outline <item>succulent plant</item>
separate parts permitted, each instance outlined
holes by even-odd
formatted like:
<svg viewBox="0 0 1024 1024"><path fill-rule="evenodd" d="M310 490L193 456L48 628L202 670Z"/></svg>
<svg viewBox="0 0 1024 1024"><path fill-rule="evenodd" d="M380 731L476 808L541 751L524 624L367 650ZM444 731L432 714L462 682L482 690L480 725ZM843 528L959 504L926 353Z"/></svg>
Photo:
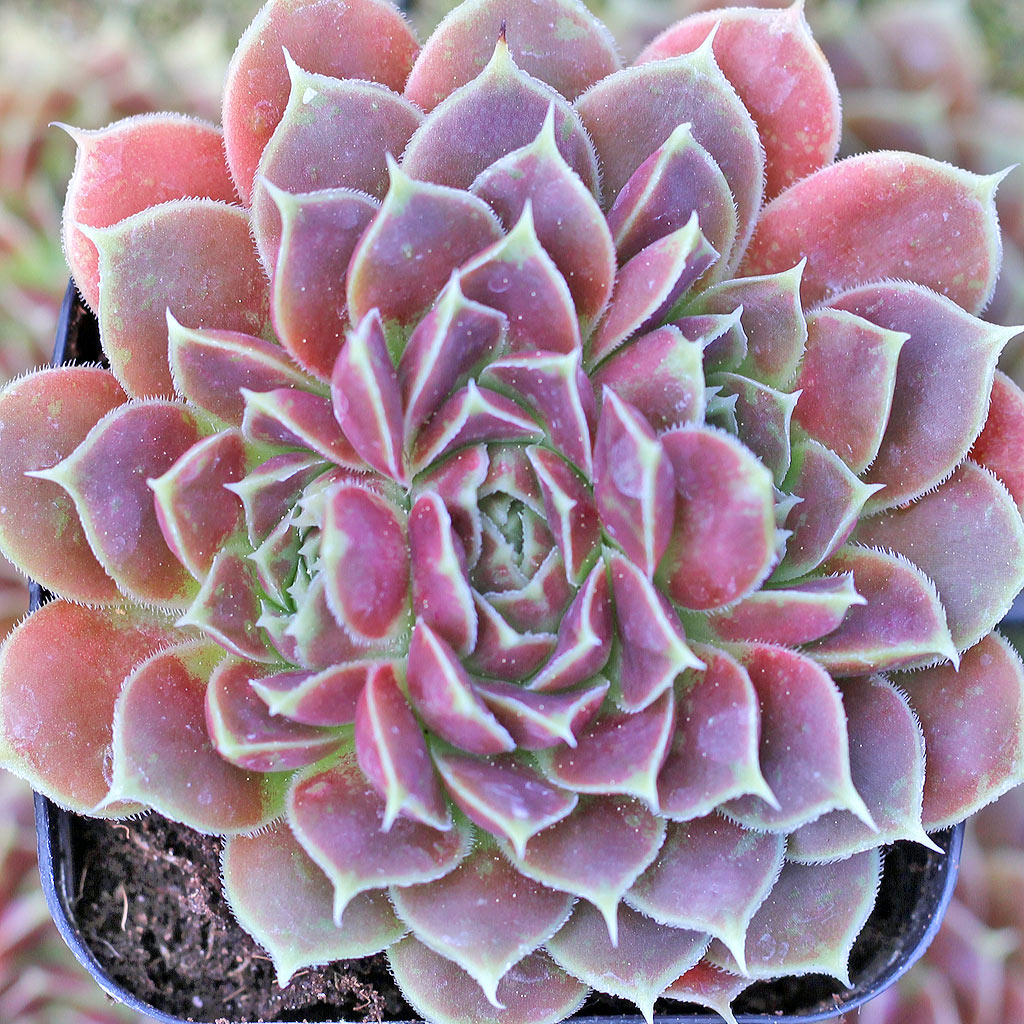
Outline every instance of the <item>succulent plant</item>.
<svg viewBox="0 0 1024 1024"><path fill-rule="evenodd" d="M0 652L0 759L65 808L113 818L148 808L224 840L224 887L237 918L272 955L282 984L300 967L382 951L415 1010L432 1021L554 1022L576 1010L590 988L631 1000L649 1017L657 997L707 1004L728 1019L732 999L755 980L821 972L847 983L849 952L875 901L883 846L956 823L1023 779L1024 666L994 628L1024 583L1023 393L994 366L1014 330L980 320L1000 270L994 175L982 177L924 157L890 151L834 162L840 134L838 89L797 4L783 12L734 9L679 22L624 70L606 30L577 0L468 0L420 47L399 12L381 0L270 0L244 35L228 72L221 129L167 113L74 132L80 150L65 209L64 243L80 293L97 313L108 367L56 367L16 381L0 395L0 548L58 597L22 623Z"/></svg>
<svg viewBox="0 0 1024 1024"><path fill-rule="evenodd" d="M0 1018L7 1024L139 1024L142 1018L114 1004L101 992L76 962L55 929L38 884L31 792L23 782L0 770Z"/></svg>

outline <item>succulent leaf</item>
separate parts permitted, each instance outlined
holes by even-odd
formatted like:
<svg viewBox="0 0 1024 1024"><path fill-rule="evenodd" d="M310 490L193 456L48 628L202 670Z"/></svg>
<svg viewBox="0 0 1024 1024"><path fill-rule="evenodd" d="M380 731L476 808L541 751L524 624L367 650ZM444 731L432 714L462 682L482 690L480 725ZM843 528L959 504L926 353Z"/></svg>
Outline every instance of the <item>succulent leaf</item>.
<svg viewBox="0 0 1024 1024"><path fill-rule="evenodd" d="M264 701L272 715L286 717L292 721L317 726L338 726L354 723L358 699L376 662L367 661L332 666L320 671L288 671L267 675L256 674L250 680L253 691Z"/></svg>
<svg viewBox="0 0 1024 1024"><path fill-rule="evenodd" d="M1024 429L1024 394L1012 379L997 370L994 379L991 400L984 428L969 453L971 460L994 474L1007 489L1024 516L1024 469L1018 456L1022 448L1022 433Z"/></svg>
<svg viewBox="0 0 1024 1024"><path fill-rule="evenodd" d="M696 1003L717 1012L729 1024L736 1024L736 1019L731 1012L730 1005L735 998L751 984L750 980L722 969L709 962L705 957L695 966L675 980L662 994L662 998Z"/></svg>

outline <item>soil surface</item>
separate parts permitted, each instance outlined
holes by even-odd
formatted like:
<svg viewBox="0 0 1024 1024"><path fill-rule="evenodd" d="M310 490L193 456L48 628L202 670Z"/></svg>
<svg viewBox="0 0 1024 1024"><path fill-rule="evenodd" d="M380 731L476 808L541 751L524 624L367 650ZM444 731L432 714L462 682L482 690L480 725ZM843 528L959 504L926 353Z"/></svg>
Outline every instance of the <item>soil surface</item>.
<svg viewBox="0 0 1024 1024"><path fill-rule="evenodd" d="M153 815L117 823L72 817L72 912L86 942L114 980L152 1006L192 1022L386 1021L415 1019L416 1013L404 1002L382 955L300 972L284 990L277 986L269 957L236 923L222 896L219 871L220 841ZM902 843L890 853L877 907L855 947L851 963L855 980L869 977L899 956L901 936L913 940L928 923L929 910L903 919L900 909L911 903L922 876L936 875L937 857ZM820 976L752 986L734 1006L739 1013L777 1015L780 1011L810 1013L842 1005L839 985ZM585 1005L579 1015L637 1017L635 1008L622 1001L595 995ZM663 1014L709 1013L675 1003L658 1004Z"/></svg>

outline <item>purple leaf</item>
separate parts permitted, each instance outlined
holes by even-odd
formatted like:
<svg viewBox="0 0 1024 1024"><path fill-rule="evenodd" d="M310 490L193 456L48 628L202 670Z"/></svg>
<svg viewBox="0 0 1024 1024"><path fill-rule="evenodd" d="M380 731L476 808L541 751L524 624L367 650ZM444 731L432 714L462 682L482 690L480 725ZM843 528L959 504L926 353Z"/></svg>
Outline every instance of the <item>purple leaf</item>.
<svg viewBox="0 0 1024 1024"><path fill-rule="evenodd" d="M542 749L564 743L571 747L576 745L576 735L597 713L609 688L607 681L601 681L587 688L561 693L539 693L526 689L518 683L478 680L474 685L476 692L514 739L517 745L528 750Z"/></svg>
<svg viewBox="0 0 1024 1024"><path fill-rule="evenodd" d="M478 594L473 594L478 616L477 644L465 663L469 668L486 676L518 682L530 675L553 654L556 647L556 636L547 632L519 631L511 626L488 601Z"/></svg>
<svg viewBox="0 0 1024 1024"><path fill-rule="evenodd" d="M267 676L257 676L251 680L252 689L264 701L272 715L285 717L296 722L322 727L346 725L354 722L358 699L376 662L365 661L332 666L319 671L290 670Z"/></svg>
<svg viewBox="0 0 1024 1024"><path fill-rule="evenodd" d="M726 372L712 378L714 383L722 387L721 395L735 398L734 410L739 438L773 474L775 484L781 486L790 468L791 458L791 422L799 395L779 391L755 380L733 373Z"/></svg>
<svg viewBox="0 0 1024 1024"><path fill-rule="evenodd" d="M518 589L487 593L484 597L510 626L522 633L548 633L559 628L565 612L575 593L568 583L562 559L557 547L553 547L528 583Z"/></svg>

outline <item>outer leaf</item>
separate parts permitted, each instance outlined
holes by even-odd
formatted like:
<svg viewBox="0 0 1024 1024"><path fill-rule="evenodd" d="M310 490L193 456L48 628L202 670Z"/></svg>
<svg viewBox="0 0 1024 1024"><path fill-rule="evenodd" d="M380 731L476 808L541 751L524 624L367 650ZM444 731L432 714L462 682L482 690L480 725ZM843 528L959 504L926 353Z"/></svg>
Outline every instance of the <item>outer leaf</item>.
<svg viewBox="0 0 1024 1024"><path fill-rule="evenodd" d="M698 427L669 431L660 438L676 475L676 514L672 537L659 569L659 578L673 600L685 607L705 610L729 604L751 592L765 579L775 559L774 495L770 473L745 447L724 433Z"/></svg>
<svg viewBox="0 0 1024 1024"><path fill-rule="evenodd" d="M572 898L523 876L495 848L485 845L478 847L450 873L440 880L407 887L391 887L390 894L400 917L409 924L419 941L461 967L480 985L491 1005L504 1009L498 998L498 984L515 963L534 951L564 924L571 910ZM500 929L495 927L496 920L504 921Z"/></svg>
<svg viewBox="0 0 1024 1024"><path fill-rule="evenodd" d="M331 884L285 826L278 824L255 836L232 836L225 843L222 861L222 874L226 896L241 926L267 950L273 959L279 985L283 987L301 968L376 954L400 939L407 929L396 917L383 890L361 894L349 906L340 929L333 920Z"/></svg>
<svg viewBox="0 0 1024 1024"><path fill-rule="evenodd" d="M899 356L892 408L878 455L864 478L869 482L885 484L885 489L870 502L869 509L891 508L916 498L943 481L962 460L984 426L995 367L1000 351L1020 330L993 326L967 314L952 302L922 288L906 284L883 284L859 288L836 297L835 306L869 318L881 327L910 334ZM956 415L942 415L955 407Z"/></svg>
<svg viewBox="0 0 1024 1024"><path fill-rule="evenodd" d="M580 903L576 907L570 920L547 944L547 949L562 966L598 990L633 1002L640 1010L648 1024L653 1024L653 1005L666 986L695 964L707 949L708 937L702 933L665 927L623 905L618 911L618 942L610 942L605 925L597 911L591 905Z"/></svg>
<svg viewBox="0 0 1024 1024"><path fill-rule="evenodd" d="M180 455L200 439L200 428L195 417L184 405L157 400L119 406L100 420L77 449L56 467L35 473L64 487L73 497L89 544L99 561L123 593L139 601L177 609L186 605L195 593L194 580L168 547L163 537L147 481L165 473Z"/></svg>
<svg viewBox="0 0 1024 1024"><path fill-rule="evenodd" d="M349 749L332 767L313 767L296 777L287 796L287 817L289 825L304 849L334 884L334 921L344 923L343 911L358 893L390 884L409 885L440 878L455 868L468 852L472 836L472 828L458 824L444 832L405 817L396 818L389 833L382 830L386 806L360 770L353 750Z"/></svg>
<svg viewBox="0 0 1024 1024"><path fill-rule="evenodd" d="M744 796L725 805L725 813L747 827L785 833L831 809L847 809L873 828L871 815L851 780L847 726L840 693L827 673L810 659L792 651L768 645L750 645L736 650L749 675L760 700L761 720L760 766L777 803L770 807L760 796Z"/></svg>
<svg viewBox="0 0 1024 1024"><path fill-rule="evenodd" d="M420 727L400 689L394 666L386 663L372 668L358 701L355 722L355 742L360 767L386 802L382 831L388 832L400 813L444 832L451 828L451 816L432 765Z"/></svg>
<svg viewBox="0 0 1024 1024"><path fill-rule="evenodd" d="M750 793L757 795L770 804L777 803L762 775L758 757L760 734L760 715L757 695L747 672L738 661L724 651L710 646L694 645L694 650L706 663L706 669L689 669L676 682L677 723L666 758L658 777L659 803L663 816L675 820L689 820L706 815L730 798Z"/></svg>
<svg viewBox="0 0 1024 1024"><path fill-rule="evenodd" d="M627 894L628 903L664 925L710 933L723 940L742 965L744 942L750 920L775 883L783 864L784 837L748 832L739 826L714 815L686 823L670 823L660 855Z"/></svg>
<svg viewBox="0 0 1024 1024"><path fill-rule="evenodd" d="M534 141L550 106L554 106L559 151L591 191L597 193L598 174L594 152L580 119L567 101L552 88L521 70L512 58L505 36L496 33L487 44L494 49L485 67L433 109L407 146L402 165L410 177L467 190L479 174L505 155Z"/></svg>
<svg viewBox="0 0 1024 1024"><path fill-rule="evenodd" d="M763 193L764 153L753 120L715 61L709 43L694 53L617 72L595 85L580 97L576 105L595 145L602 166L605 191L609 206L639 166L667 140L680 124L691 123L693 137L707 150L726 178L738 208L738 248L744 248L761 205ZM651 103L651 94L658 94L658 103Z"/></svg>
<svg viewBox="0 0 1024 1024"><path fill-rule="evenodd" d="M780 11L737 9L694 15L663 32L639 56L636 63L671 58L697 49L712 34L715 59L755 120L766 154L766 195L770 199L796 181L831 163L838 150L841 130L839 92L826 58L812 37L801 4L794 3ZM809 110L815 111L813 121L808 125Z"/></svg>
<svg viewBox="0 0 1024 1024"><path fill-rule="evenodd" d="M859 542L882 546L905 555L934 582L946 613L954 643L959 651L972 646L1001 620L1024 584L1024 525L1012 497L992 474L968 460L941 487L908 507L896 509L863 521L854 536Z"/></svg>
<svg viewBox="0 0 1024 1024"><path fill-rule="evenodd" d="M263 8L243 36L232 59L225 84L223 120L228 163L240 194L248 201L259 159L285 110L289 94L289 80L284 50L309 71L334 77L373 80L399 91L403 86L417 52L416 40L398 10L381 0L327 0L273 0Z"/></svg>
<svg viewBox="0 0 1024 1024"><path fill-rule="evenodd" d="M926 767L923 820L928 832L960 821L1020 782L1024 772L1024 670L1017 652L998 634L991 634L962 656L959 671L945 665L896 677L896 684L907 691L925 733Z"/></svg>
<svg viewBox="0 0 1024 1024"><path fill-rule="evenodd" d="M840 685L848 721L850 744L851 776L877 827L875 832L848 811L827 813L797 830L790 838L787 859L807 863L818 863L840 859L898 840L908 839L933 847L921 824L922 799L925 776L925 748L920 726L905 697L881 676L844 680Z"/></svg>
<svg viewBox="0 0 1024 1024"><path fill-rule="evenodd" d="M534 836L527 845L524 856L512 858L519 871L551 887L587 899L603 919L602 943L617 944L621 901L624 894L655 858L665 837L665 822L634 800L618 797L583 798L572 814ZM559 949L569 953L575 942L566 935L562 935L558 943Z"/></svg>
<svg viewBox="0 0 1024 1024"><path fill-rule="evenodd" d="M118 602L117 587L94 556L70 495L54 482L24 475L51 467L70 455L83 441L98 421L125 401L127 397L111 373L96 368L62 367L47 369L8 384L0 396L0 433L4 438L3 459L0 465L0 506L6 510L0 520L0 548L5 556L34 580L69 599L96 604Z"/></svg>
<svg viewBox="0 0 1024 1024"><path fill-rule="evenodd" d="M492 53L494 41L503 35L522 70L546 82L569 100L621 66L616 47L604 26L581 4L566 0L547 0L528 9L507 0L470 0L448 16L432 35L417 60L406 87L407 96L428 111L447 96L476 77Z"/></svg>
<svg viewBox="0 0 1024 1024"><path fill-rule="evenodd" d="M281 813L279 794L263 774L247 772L226 762L213 747L205 726L204 695L209 675L224 652L213 645L188 644L157 653L141 664L126 680L115 709L110 793L105 803L126 799L135 800L208 835L249 832L269 823ZM159 774L152 771L153 762L161 765Z"/></svg>
<svg viewBox="0 0 1024 1024"><path fill-rule="evenodd" d="M269 287L250 238L248 217L242 209L209 200L183 199L140 212L108 228L89 230L89 236L100 252L100 330L105 353L118 380L132 397L172 396L173 388L167 362L167 309L178 321L196 328L209 327L261 336L269 325Z"/></svg>
<svg viewBox="0 0 1024 1024"><path fill-rule="evenodd" d="M846 159L804 178L770 203L761 214L742 268L746 274L764 274L784 269L803 257L808 259L801 290L806 303L815 303L846 288L896 276L941 292L973 314L983 309L992 295L1000 263L1000 244L993 196L1000 177L980 177L924 157L906 153L873 153Z"/></svg>
<svg viewBox="0 0 1024 1024"><path fill-rule="evenodd" d="M689 971L678 978L661 994L663 998L699 1004L715 1011L729 1024L736 1024L730 1008L732 1001L751 984L750 980L723 970L713 965L705 958Z"/></svg>
<svg viewBox="0 0 1024 1024"><path fill-rule="evenodd" d="M1024 448L1024 394L1016 384L1004 374L996 372L986 424L970 452L972 460L996 475L1013 497L1020 511L1024 512L1024 464L1018 456Z"/></svg>
<svg viewBox="0 0 1024 1024"><path fill-rule="evenodd" d="M101 811L94 810L107 796L110 783L107 759L111 742L114 707L124 680L139 662L170 642L175 635L171 623L136 608L92 609L56 599L34 613L11 632L0 652L0 763L29 781L32 787L73 812L117 816L135 812L136 804L108 805ZM76 736L76 743L68 743L68 735Z"/></svg>
<svg viewBox="0 0 1024 1024"><path fill-rule="evenodd" d="M444 1020L453 1024L556 1024L572 1014L580 1007L588 991L587 987L564 972L542 953L534 953L513 966L498 985L496 995L502 1007L496 1009L476 982L460 968L410 936L388 950L389 964L405 997L425 1019Z"/></svg>
<svg viewBox="0 0 1024 1024"><path fill-rule="evenodd" d="M100 298L98 253L94 244L81 229L106 227L160 203L198 196L232 203L236 198L235 189L224 164L222 132L213 125L177 114L157 114L124 119L97 131L67 129L78 146L74 172L68 188L63 217L63 247L78 287L90 308L97 312Z"/></svg>

